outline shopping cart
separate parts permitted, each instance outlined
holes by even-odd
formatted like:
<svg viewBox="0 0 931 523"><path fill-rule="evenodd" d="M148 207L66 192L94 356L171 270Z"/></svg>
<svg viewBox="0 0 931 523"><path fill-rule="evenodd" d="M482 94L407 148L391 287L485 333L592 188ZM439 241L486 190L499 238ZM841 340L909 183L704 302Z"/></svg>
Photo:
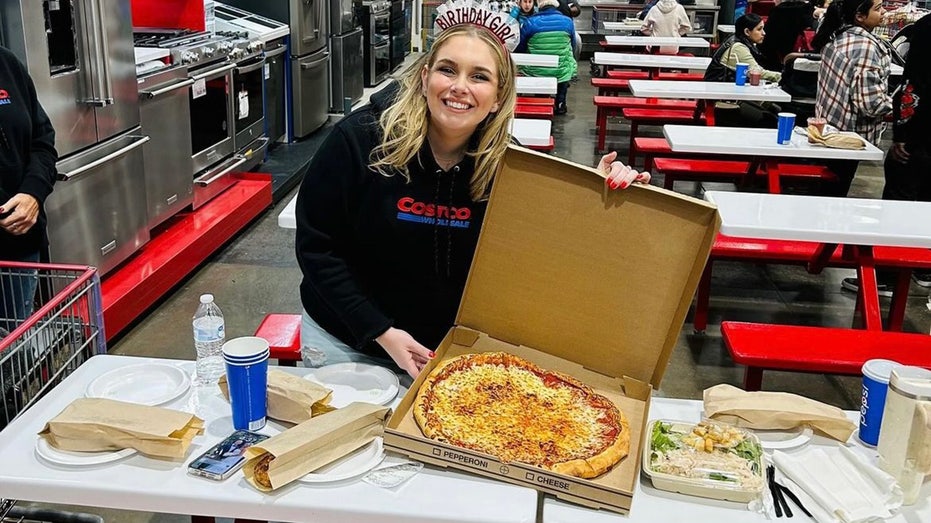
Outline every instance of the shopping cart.
<svg viewBox="0 0 931 523"><path fill-rule="evenodd" d="M34 313L24 320L20 319L0 301L0 389L3 399L3 407L0 411L0 430L73 371L89 357L106 352L106 339L104 330L99 277L95 268L82 266L0 262L0 296L9 295L29 277L36 280L36 300L39 304ZM47 508L15 506L16 500L0 499L0 523L20 522L79 523L102 523L103 519L94 515L66 512Z"/></svg>

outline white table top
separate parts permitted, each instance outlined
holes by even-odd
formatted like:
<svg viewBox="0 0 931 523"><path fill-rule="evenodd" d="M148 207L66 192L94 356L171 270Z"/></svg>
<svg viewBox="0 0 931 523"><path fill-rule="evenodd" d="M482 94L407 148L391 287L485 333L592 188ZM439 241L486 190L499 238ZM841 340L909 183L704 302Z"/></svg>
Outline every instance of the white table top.
<svg viewBox="0 0 931 523"><path fill-rule="evenodd" d="M673 55L638 54L630 53L618 53L594 52L594 63L598 65L642 67L690 69L706 69L711 61L711 57L692 57Z"/></svg>
<svg viewBox="0 0 931 523"><path fill-rule="evenodd" d="M674 46L696 48L709 48L710 44L707 40L697 37L673 37L639 36L606 35L605 40L608 45L647 46Z"/></svg>
<svg viewBox="0 0 931 523"><path fill-rule="evenodd" d="M731 24L718 24L717 27L718 30L725 33L735 33L736 29L735 30L735 25Z"/></svg>
<svg viewBox="0 0 931 523"><path fill-rule="evenodd" d="M602 22L603 26L606 30L617 31L639 31L642 26L642 22L638 20L637 22L633 22L629 23L623 21L617 22L606 21Z"/></svg>
<svg viewBox="0 0 931 523"><path fill-rule="evenodd" d="M521 66L555 67L557 66L559 57L556 55L522 53L521 53L511 53L511 56L516 65Z"/></svg>
<svg viewBox="0 0 931 523"><path fill-rule="evenodd" d="M593 510L563 502L547 496L544 500L542 518L542 523L632 523L677 522L681 521L727 523L764 523L768 520L761 514L749 511L744 504L701 498L655 489L647 478L642 476L636 486L631 510L628 517L606 511ZM653 398L648 418L679 420L689 422L701 421L702 402L697 400L686 400L662 398ZM889 523L901 523L923 521L931 521L931 503L926 502L931 493L931 480L924 484L921 494L925 500L904 509L896 516L885 521ZM848 446L855 451L876 462L876 451L862 446L854 436ZM798 523L805 523L814 521L795 509L795 505L789 502L795 514L793 519L770 520ZM816 445L836 445L835 441L816 435L811 442ZM858 412L846 411L847 417L856 422L859 416Z"/></svg>
<svg viewBox="0 0 931 523"><path fill-rule="evenodd" d="M193 390L165 406L195 412L205 420L206 433L196 438L184 461L150 459L138 454L107 464L88 467L53 466L42 461L34 451L37 434L47 420L57 414L75 398L82 397L88 384L103 373L126 365L154 361L179 365L186 371L193 370L193 362L101 355L93 357L0 433L0 491L3 497L31 501L112 508L136 511L202 515L270 521L313 522L463 522L486 523L500 521L535 522L538 493L534 490L484 478L427 466L418 474L396 489L382 489L357 480L347 480L339 483L311 485L296 482L272 494L264 494L246 484L241 472L220 483L186 474L187 463L233 431L228 403L221 396L218 388ZM294 373L305 370L282 367Z"/></svg>
<svg viewBox="0 0 931 523"><path fill-rule="evenodd" d="M821 60L811 60L804 58L797 58L792 65L794 70L810 72L818 72L820 68ZM893 63L891 65L890 74L893 76L901 76L903 73L903 67Z"/></svg>
<svg viewBox="0 0 931 523"><path fill-rule="evenodd" d="M557 90L557 81L555 77L538 77L518 76L515 81L517 94L534 94L555 95Z"/></svg>
<svg viewBox="0 0 931 523"><path fill-rule="evenodd" d="M883 160L884 152L868 142L865 149L858 150L836 149L808 143L807 137L793 133L790 144L782 145L776 143L776 129L737 128L714 126L710 127L700 126L664 125L664 134L674 152L753 156L803 158L820 159Z"/></svg>
<svg viewBox="0 0 931 523"><path fill-rule="evenodd" d="M791 101L791 96L776 85L756 86L747 85L738 86L732 82L678 81L658 80L630 80L629 85L632 94L637 97L644 98L679 98L721 100L743 100L785 102Z"/></svg>
<svg viewBox="0 0 931 523"><path fill-rule="evenodd" d="M707 200L717 205L722 221L721 232L728 235L753 238L792 240L861 245L931 248L931 203L925 202L753 193L709 191L704 194Z"/></svg>
<svg viewBox="0 0 931 523"><path fill-rule="evenodd" d="M296 229L296 203L298 196L296 193L295 195L278 215L278 224L280 228Z"/></svg>
<svg viewBox="0 0 931 523"><path fill-rule="evenodd" d="M525 146L545 146L549 144L551 133L551 129L552 121L544 119L522 119L516 118L512 120L511 131L512 136Z"/></svg>

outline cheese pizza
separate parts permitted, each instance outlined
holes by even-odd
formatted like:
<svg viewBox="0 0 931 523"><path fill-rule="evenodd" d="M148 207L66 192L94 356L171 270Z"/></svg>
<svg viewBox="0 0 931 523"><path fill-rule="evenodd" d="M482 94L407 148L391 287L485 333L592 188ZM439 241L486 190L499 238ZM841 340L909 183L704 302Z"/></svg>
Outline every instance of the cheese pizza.
<svg viewBox="0 0 931 523"><path fill-rule="evenodd" d="M456 446L492 455L504 462L520 462L571 476L590 478L603 474L628 454L630 442L629 424L623 413L608 399L574 378L558 372L545 370L528 361L508 353L495 352L457 356L438 366L423 382L415 399L413 413L416 421L426 437Z"/></svg>

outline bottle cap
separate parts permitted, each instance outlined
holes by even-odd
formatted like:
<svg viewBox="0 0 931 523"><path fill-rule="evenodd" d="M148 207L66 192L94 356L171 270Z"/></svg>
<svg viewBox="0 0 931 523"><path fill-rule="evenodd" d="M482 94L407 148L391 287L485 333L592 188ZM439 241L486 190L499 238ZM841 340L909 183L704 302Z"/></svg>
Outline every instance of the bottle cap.
<svg viewBox="0 0 931 523"><path fill-rule="evenodd" d="M214 300L214 296L211 294L202 294L200 298L200 303L203 304L212 303Z"/></svg>

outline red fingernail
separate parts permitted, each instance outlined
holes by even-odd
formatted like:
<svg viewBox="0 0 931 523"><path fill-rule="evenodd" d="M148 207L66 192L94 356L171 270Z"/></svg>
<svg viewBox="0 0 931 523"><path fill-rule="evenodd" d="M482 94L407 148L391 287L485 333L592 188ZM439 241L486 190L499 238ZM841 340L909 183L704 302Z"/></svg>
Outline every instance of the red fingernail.
<svg viewBox="0 0 931 523"><path fill-rule="evenodd" d="M620 186L621 189L626 189L630 183L625 181L626 182L622 182Z"/></svg>
<svg viewBox="0 0 931 523"><path fill-rule="evenodd" d="M429 354L430 359L435 357L435 352L431 351Z"/></svg>
<svg viewBox="0 0 931 523"><path fill-rule="evenodd" d="M609 187L613 190L618 188L618 183L613 180L609 180L608 183Z"/></svg>

